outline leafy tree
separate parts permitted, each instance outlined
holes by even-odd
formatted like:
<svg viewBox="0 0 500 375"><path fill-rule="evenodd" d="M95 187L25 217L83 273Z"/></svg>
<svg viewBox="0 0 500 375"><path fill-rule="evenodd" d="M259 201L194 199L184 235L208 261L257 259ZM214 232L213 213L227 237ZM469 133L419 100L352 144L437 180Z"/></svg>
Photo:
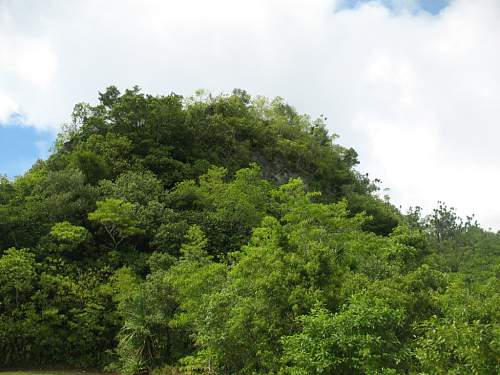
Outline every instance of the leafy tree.
<svg viewBox="0 0 500 375"><path fill-rule="evenodd" d="M90 234L86 228L80 226L76 226L66 221L57 223L52 227L50 234L52 237L61 242L66 244L71 247L75 247L86 241L89 237Z"/></svg>
<svg viewBox="0 0 500 375"><path fill-rule="evenodd" d="M36 277L35 266L35 256L27 249L18 249L12 248L5 251L5 252L0 258L0 289L2 292L3 304L8 306L12 299L14 300L16 307L19 305L22 295L32 289Z"/></svg>
<svg viewBox="0 0 500 375"><path fill-rule="evenodd" d="M451 284L444 294L438 297L440 311L439 315L434 315L421 323L420 329L423 334L417 341L416 355L423 371L432 371L439 374L451 373L462 374L490 374L498 372L500 365L498 358L500 351L499 341L498 304L500 300L497 280L492 279L474 291L459 279Z"/></svg>
<svg viewBox="0 0 500 375"><path fill-rule="evenodd" d="M326 310L319 308L312 311L310 315L302 316L299 320L303 326L302 332L283 339L285 363L289 363L289 372L299 374L323 374L336 373L341 374L364 373L395 373L399 363L407 359L407 355L398 336L398 330L403 325L405 314L403 309L391 305L391 301L371 296L361 293L352 296L347 306L337 314L332 314Z"/></svg>
<svg viewBox="0 0 500 375"><path fill-rule="evenodd" d="M265 218L260 227L255 229L250 244L234 255L235 263L227 272L227 277L224 281L222 271L217 283L211 281L212 288L197 286L194 290L186 289L191 283L176 277L180 293L191 303L181 304L183 320L194 322L197 343L201 349L198 353L205 360L206 366L216 368L220 371L247 373L254 371L277 371L279 364L276 358L281 336L294 331L296 325L293 318L308 311L319 301L334 307L342 269L342 255L339 249L350 238L349 231L356 231L362 221L362 217L348 218L345 203L327 205L311 202L315 194L307 194L301 181L295 180L283 186L276 194L279 212L283 215L283 223L272 217ZM207 262L204 268L199 264L189 272L196 281L206 279L206 271L216 267L206 257L200 254L196 258ZM205 301L200 306L193 301ZM198 245L195 249L204 248Z"/></svg>
<svg viewBox="0 0 500 375"><path fill-rule="evenodd" d="M119 176L115 181L103 180L100 182L101 188L105 195L124 200L133 203L145 206L151 201L159 201L163 192L163 188L160 181L156 178L154 174L148 171L142 171L138 172L134 171L127 171Z"/></svg>
<svg viewBox="0 0 500 375"><path fill-rule="evenodd" d="M141 233L141 230L138 226L138 222L135 217L134 206L132 203L123 201L122 199L109 198L105 200L97 202L97 207L96 211L89 213L88 216L89 220L97 222L102 225L112 242L114 250L129 236Z"/></svg>

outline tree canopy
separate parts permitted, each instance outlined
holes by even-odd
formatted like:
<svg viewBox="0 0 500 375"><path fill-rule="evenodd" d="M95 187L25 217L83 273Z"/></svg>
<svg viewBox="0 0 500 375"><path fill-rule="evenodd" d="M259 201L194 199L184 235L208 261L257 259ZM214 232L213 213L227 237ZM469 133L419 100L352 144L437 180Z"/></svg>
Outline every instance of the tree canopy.
<svg viewBox="0 0 500 375"><path fill-rule="evenodd" d="M48 159L37 161L27 173L11 181L0 176L0 367L59 366L99 368L130 375L153 369L165 374L491 374L500 372L499 278L500 272L500 234L483 230L473 217L461 218L442 202L428 217L417 208L404 213L379 196L376 182L356 171L357 152L336 143L337 136L328 132L325 119L302 115L282 99L253 98L241 89L227 95L213 96L198 92L194 97L145 95L136 86L122 93L114 86L99 94L98 104L77 103L70 122L64 126Z"/></svg>

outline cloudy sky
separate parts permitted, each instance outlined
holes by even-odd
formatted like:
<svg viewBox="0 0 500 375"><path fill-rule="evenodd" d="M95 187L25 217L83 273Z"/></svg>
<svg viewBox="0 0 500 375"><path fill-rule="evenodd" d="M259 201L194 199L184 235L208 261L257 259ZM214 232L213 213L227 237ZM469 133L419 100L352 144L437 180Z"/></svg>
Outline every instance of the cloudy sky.
<svg viewBox="0 0 500 375"><path fill-rule="evenodd" d="M0 173L13 177L22 173L39 157L46 157L56 131L68 119L74 104L82 101L95 102L97 92L112 84L124 89L137 84L147 93L164 94L172 92L189 95L201 87L216 94L240 87L255 95L282 96L301 112L327 116L330 130L340 135L339 142L355 148L360 153L360 170L383 180L382 187L389 188L392 201L404 207L419 205L430 210L440 199L457 208L461 214L475 213L484 226L500 230L500 149L497 145L500 141L500 0L395 0L373 1L348 0L236 0L128 1L124 0L46 1L0 0Z"/></svg>

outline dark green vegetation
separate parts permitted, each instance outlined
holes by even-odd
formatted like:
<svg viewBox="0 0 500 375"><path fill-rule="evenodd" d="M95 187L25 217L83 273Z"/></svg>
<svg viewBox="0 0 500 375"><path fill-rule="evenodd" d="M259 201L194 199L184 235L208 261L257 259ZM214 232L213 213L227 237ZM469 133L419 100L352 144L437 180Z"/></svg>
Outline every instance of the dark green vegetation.
<svg viewBox="0 0 500 375"><path fill-rule="evenodd" d="M103 373L101 372L88 371L82 370L78 371L62 370L18 370L14 371L0 371L0 375L103 375Z"/></svg>
<svg viewBox="0 0 500 375"><path fill-rule="evenodd" d="M423 219L417 209L405 215L376 196L376 185L353 169L357 162L356 151L335 145L321 118L314 121L300 114L281 100L252 99L239 89L229 96L184 98L176 95L157 97L143 95L136 88L121 94L113 86L101 95L97 106L76 105L72 121L61 134L51 156L14 181L0 178L0 366L64 366L99 367L134 375L140 368L161 368L164 373L265 374L496 374L500 371L499 312L500 235L483 230L469 219L463 223L452 210L443 205Z"/></svg>

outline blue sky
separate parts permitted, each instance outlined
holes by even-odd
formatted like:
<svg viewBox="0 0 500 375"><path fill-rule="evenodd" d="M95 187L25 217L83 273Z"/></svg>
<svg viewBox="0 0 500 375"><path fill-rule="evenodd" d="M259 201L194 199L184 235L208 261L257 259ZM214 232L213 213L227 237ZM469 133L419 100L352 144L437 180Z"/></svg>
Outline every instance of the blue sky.
<svg viewBox="0 0 500 375"><path fill-rule="evenodd" d="M20 175L31 167L32 164L39 158L45 159L48 155L49 150L55 139L55 132L51 130L43 130L32 127L24 126L20 126L10 121L12 123L0 125L0 175L6 175L10 178Z"/></svg>
<svg viewBox="0 0 500 375"><path fill-rule="evenodd" d="M398 9L405 4L410 4L414 6L414 10L422 10L431 14L435 15L448 6L450 0L342 0L339 4L339 9L346 8L355 8L363 3L374 2L382 3L385 6L390 9Z"/></svg>

